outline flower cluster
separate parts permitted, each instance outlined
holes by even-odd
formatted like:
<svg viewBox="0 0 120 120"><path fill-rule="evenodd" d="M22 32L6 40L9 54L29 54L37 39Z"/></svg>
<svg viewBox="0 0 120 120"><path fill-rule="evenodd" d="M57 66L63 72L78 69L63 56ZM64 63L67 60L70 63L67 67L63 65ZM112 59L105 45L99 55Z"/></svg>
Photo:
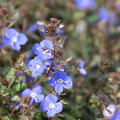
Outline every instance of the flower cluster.
<svg viewBox="0 0 120 120"><path fill-rule="evenodd" d="M64 43L61 39L61 35L65 32L61 29L65 26L62 24L58 24L61 22L60 21L54 18L55 19L51 19L51 23L42 27L41 31L43 36L43 40L39 43L34 44L31 51L29 51L31 55L26 55L26 57L28 56L26 64L26 66L23 66L24 63L19 65L21 71L17 71L16 74L17 78L26 85L26 89L21 89L22 83L20 85L20 91L21 93L19 94L21 98L18 99L18 101L14 101L16 97L16 96L12 98L13 102L17 105L10 105L15 108L13 109L20 110L25 110L27 107L28 109L37 105L39 105L41 110L44 112L47 112L47 116L48 118L52 117L61 112L62 112L63 106L62 100L58 99L61 94L66 90L64 89L70 89L73 85L73 78L67 74L67 69L69 65L73 60L73 58L71 57L65 60L63 60L62 50L64 45ZM10 46L16 51L20 50L20 45L24 45L27 41L27 36L22 33L18 33L16 29L12 28L8 28L5 32L5 35L3 39L3 43L8 46ZM46 96L40 85L41 81L43 82L45 81L46 83L46 79L50 86ZM82 75L86 75L87 73L85 69L84 68L84 62L80 61L78 64L79 69ZM39 24L34 24L33 26L29 28L27 32L30 33L34 32L40 27ZM18 60L18 63L22 63L20 61L24 59L24 57ZM37 79L39 78L40 80ZM50 87L52 86L53 88Z"/></svg>
<svg viewBox="0 0 120 120"><path fill-rule="evenodd" d="M43 34L45 39L43 39L40 43L36 43L32 48L32 53L34 53L35 57L29 60L27 64L29 71L31 71L32 75L33 78L37 78L37 76L41 76L39 77L45 76L48 81L49 85L55 88L52 92L45 97L46 96L42 94L41 88L38 80L37 86L35 86L32 90L28 88L26 88L21 94L23 100L25 96L27 96L31 99L30 100L29 106L32 106L34 102L35 103L40 103L40 108L44 111L42 112L47 112L47 116L50 117L52 117L61 112L63 108L62 102L57 102L58 100L57 94L59 96L63 91L64 89L68 89L72 87L73 83L73 81L72 77L68 76L66 70L67 66L67 62L64 62L60 53L62 47L60 46L63 46L63 42L61 42L59 35L63 34L64 31L60 29L65 25L59 24L61 25L58 24L57 19L52 19L52 23L45 26L43 26L42 31L41 29L42 33ZM34 28L29 29L29 32L34 32L34 30L39 26L35 26L34 25L35 29ZM18 110L21 105L18 105L17 108ZM53 24L56 20L56 24L55 25ZM71 59L67 61L70 62ZM43 29L44 27L44 31Z"/></svg>
<svg viewBox="0 0 120 120"><path fill-rule="evenodd" d="M46 40L43 40L39 45L38 43L34 45L32 49L35 55L37 55L37 56L33 58L35 59L30 60L28 64L28 69L32 72L32 76L35 77L43 73L44 71L47 67L48 61L53 58L53 51L54 49L52 41L48 40L44 39Z"/></svg>

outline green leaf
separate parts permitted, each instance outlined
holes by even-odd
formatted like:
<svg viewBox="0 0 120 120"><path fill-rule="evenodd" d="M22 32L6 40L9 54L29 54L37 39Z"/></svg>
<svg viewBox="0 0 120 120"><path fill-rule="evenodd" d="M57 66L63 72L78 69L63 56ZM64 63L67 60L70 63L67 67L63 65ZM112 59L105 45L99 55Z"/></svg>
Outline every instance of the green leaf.
<svg viewBox="0 0 120 120"><path fill-rule="evenodd" d="M12 68L11 68L9 72L6 76L7 81L9 82L9 86L11 86L13 83L15 79L15 75L16 69Z"/></svg>

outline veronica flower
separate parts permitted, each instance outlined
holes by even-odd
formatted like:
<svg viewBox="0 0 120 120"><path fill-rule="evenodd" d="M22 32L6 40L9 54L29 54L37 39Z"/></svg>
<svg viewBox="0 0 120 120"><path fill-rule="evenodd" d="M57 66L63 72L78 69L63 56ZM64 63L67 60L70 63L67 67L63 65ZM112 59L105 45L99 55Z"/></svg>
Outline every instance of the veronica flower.
<svg viewBox="0 0 120 120"><path fill-rule="evenodd" d="M45 112L47 112L47 116L50 117L52 117L56 115L56 114L61 112L63 108L62 103L60 102L58 102L57 103L58 99L54 94L50 93L51 94L48 94L42 102L41 101L40 108Z"/></svg>
<svg viewBox="0 0 120 120"><path fill-rule="evenodd" d="M67 89L72 87L73 83L72 84L72 79L69 75L68 77L66 72L63 72L57 71L53 74L55 75L48 81L51 86L55 87L55 91L58 93L62 93L65 87Z"/></svg>
<svg viewBox="0 0 120 120"><path fill-rule="evenodd" d="M40 93L42 92L42 90L40 85L37 85L37 86L32 89L32 90L27 88L27 89L24 90L21 94L22 98L25 96L29 96L31 98L30 103L30 107L33 103L34 102L40 102L44 99L44 95Z"/></svg>
<svg viewBox="0 0 120 120"><path fill-rule="evenodd" d="M48 40L44 39L46 40L43 40L39 45L38 43L34 45L32 49L35 54L39 56L42 60L45 60L53 58L53 55L52 54L54 49L52 41Z"/></svg>
<svg viewBox="0 0 120 120"><path fill-rule="evenodd" d="M75 3L77 7L81 10L91 9L95 9L96 8L96 4L95 0L74 0Z"/></svg>
<svg viewBox="0 0 120 120"><path fill-rule="evenodd" d="M103 113L104 117L108 117L109 118L113 116L117 109L116 105L112 104L108 105L106 109L103 110Z"/></svg>
<svg viewBox="0 0 120 120"><path fill-rule="evenodd" d="M87 71L85 70L84 65L85 64L84 61L80 61L78 64L79 69L80 73L84 76L87 75Z"/></svg>
<svg viewBox="0 0 120 120"><path fill-rule="evenodd" d="M29 61L28 65L28 69L32 72L32 76L35 77L43 73L46 68L46 66L41 59L37 56L35 58Z"/></svg>
<svg viewBox="0 0 120 120"><path fill-rule="evenodd" d="M109 22L111 24L115 22L116 18L116 17L115 13L111 11L104 7L100 8L99 11L98 16L100 20L103 20Z"/></svg>
<svg viewBox="0 0 120 120"><path fill-rule="evenodd" d="M28 40L25 34L21 33L19 33L16 29L12 28L9 28L5 30L5 36L2 41L3 41L3 44L7 46L11 46L13 50L19 51L21 49L21 45L22 45L26 44L27 40Z"/></svg>

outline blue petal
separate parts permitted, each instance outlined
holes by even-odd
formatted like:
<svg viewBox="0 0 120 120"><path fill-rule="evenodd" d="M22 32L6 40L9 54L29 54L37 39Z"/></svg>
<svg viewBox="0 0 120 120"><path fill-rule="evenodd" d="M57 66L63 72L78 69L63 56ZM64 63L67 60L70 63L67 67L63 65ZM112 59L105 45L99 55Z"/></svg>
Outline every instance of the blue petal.
<svg viewBox="0 0 120 120"><path fill-rule="evenodd" d="M56 103L58 99L54 94L51 93L49 94L45 97L45 101L48 103L53 102L51 103Z"/></svg>
<svg viewBox="0 0 120 120"><path fill-rule="evenodd" d="M16 109L17 111L22 105L20 103L15 107Z"/></svg>
<svg viewBox="0 0 120 120"><path fill-rule="evenodd" d="M45 112L47 111L48 103L47 105L46 101L42 101L40 105L40 107L44 113Z"/></svg>
<svg viewBox="0 0 120 120"><path fill-rule="evenodd" d="M30 33L32 33L38 30L39 26L39 25L35 23L34 25L29 28L28 28L27 32Z"/></svg>
<svg viewBox="0 0 120 120"><path fill-rule="evenodd" d="M56 112L55 113L55 109L52 109L48 111L47 114L48 117L52 117L55 116Z"/></svg>
<svg viewBox="0 0 120 120"><path fill-rule="evenodd" d="M41 35L44 36L46 35L46 31L45 33L46 27L43 27L41 30Z"/></svg>
<svg viewBox="0 0 120 120"><path fill-rule="evenodd" d="M13 47L11 48L17 51L21 50L20 49L20 45L16 42L17 43L12 43L11 47Z"/></svg>
<svg viewBox="0 0 120 120"><path fill-rule="evenodd" d="M55 91L60 94L61 93L63 92L63 88L62 84L57 84L55 87Z"/></svg>
<svg viewBox="0 0 120 120"><path fill-rule="evenodd" d="M63 85L65 89L66 87L67 89L72 87L73 84L72 79L71 77L67 77L66 80L66 82L65 80Z"/></svg>
<svg viewBox="0 0 120 120"><path fill-rule="evenodd" d="M83 62L85 61L80 61L78 64L79 69L80 68L83 68L85 63Z"/></svg>
<svg viewBox="0 0 120 120"><path fill-rule="evenodd" d="M48 82L50 85L54 87L56 85L56 81L52 79L51 78Z"/></svg>
<svg viewBox="0 0 120 120"><path fill-rule="evenodd" d="M52 63L52 59L48 59L50 60L45 60L44 63L46 66L50 66Z"/></svg>
<svg viewBox="0 0 120 120"><path fill-rule="evenodd" d="M64 32L64 30L58 29L57 29L56 33L59 34L63 34Z"/></svg>
<svg viewBox="0 0 120 120"><path fill-rule="evenodd" d="M67 73L65 72L61 72L57 70L55 73L54 78L55 82L56 81L60 79L65 80L67 75Z"/></svg>
<svg viewBox="0 0 120 120"><path fill-rule="evenodd" d="M120 111L119 111L117 112L116 112L110 120L120 120Z"/></svg>
<svg viewBox="0 0 120 120"><path fill-rule="evenodd" d="M29 104L29 106L33 106L32 105L34 101L34 99L32 97Z"/></svg>
<svg viewBox="0 0 120 120"><path fill-rule="evenodd" d="M35 64L36 64L34 59L33 59L29 61L28 65L28 69L31 71L33 71L35 66Z"/></svg>
<svg viewBox="0 0 120 120"><path fill-rule="evenodd" d="M48 40L44 39L46 40L43 40L40 44L41 47L45 49L45 48L48 49L53 50L53 45L52 41Z"/></svg>
<svg viewBox="0 0 120 120"><path fill-rule="evenodd" d="M80 68L80 73L84 76L88 75L87 74L87 72L83 67L81 70Z"/></svg>
<svg viewBox="0 0 120 120"><path fill-rule="evenodd" d="M35 53L33 54L39 55L41 50L41 48L40 43L39 45L38 43L34 45L32 49L32 51Z"/></svg>
<svg viewBox="0 0 120 120"><path fill-rule="evenodd" d="M10 46L12 42L11 41L11 40L6 37L5 36L2 40L3 44L7 46Z"/></svg>
<svg viewBox="0 0 120 120"><path fill-rule="evenodd" d="M22 97L26 96L30 96L31 90L32 89L28 89L28 88L24 90L21 94Z"/></svg>
<svg viewBox="0 0 120 120"><path fill-rule="evenodd" d="M35 98L35 102L40 102L44 100L44 95L42 94L37 94L37 97Z"/></svg>
<svg viewBox="0 0 120 120"><path fill-rule="evenodd" d="M35 86L32 90L32 92L41 93L42 90L40 85Z"/></svg>
<svg viewBox="0 0 120 120"><path fill-rule="evenodd" d="M32 77L34 77L34 78L38 76L39 75L41 74L36 71L32 71Z"/></svg>
<svg viewBox="0 0 120 120"><path fill-rule="evenodd" d="M21 45L22 45L26 44L27 40L28 40L25 34L21 33L19 35L18 33L17 39L18 41L17 42Z"/></svg>
<svg viewBox="0 0 120 120"><path fill-rule="evenodd" d="M60 113L62 111L63 107L62 103L60 102L59 102L55 104L56 108L56 113Z"/></svg>
<svg viewBox="0 0 120 120"><path fill-rule="evenodd" d="M11 38L17 34L18 33L16 29L12 28L8 28L7 30L6 28L5 34L7 38Z"/></svg>

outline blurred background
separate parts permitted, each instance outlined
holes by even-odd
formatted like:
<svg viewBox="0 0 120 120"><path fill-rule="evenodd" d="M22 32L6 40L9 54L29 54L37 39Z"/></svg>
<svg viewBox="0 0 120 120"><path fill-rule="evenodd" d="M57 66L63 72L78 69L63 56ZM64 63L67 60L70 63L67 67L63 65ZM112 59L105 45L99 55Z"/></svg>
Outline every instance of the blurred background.
<svg viewBox="0 0 120 120"><path fill-rule="evenodd" d="M66 92L63 98L67 104L64 107L64 111L52 120L102 120L103 117L102 112L103 107L109 104L113 103L119 106L120 102L120 91L119 87L120 73L120 0L0 0L0 35L2 35L2 29L10 26L14 27L21 31L25 32L29 38L28 43L22 47L22 51L20 53L30 50L35 43L40 42L40 32L36 30L36 33L27 33L28 28L34 25L38 21L42 21L46 23L49 23L50 18L58 18L65 25L64 30L65 32L63 36L66 38L64 54L65 58L70 57L74 57L76 62L77 62L81 59L85 61L86 65L86 69L88 73L84 78L79 72L74 72L77 66L71 67L69 69L70 74L74 77L74 86L70 91ZM17 60L18 54L11 50L9 50L0 52L0 75L5 76L9 71L15 60ZM35 120L47 120L41 112L37 112L34 117ZM3 52L5 56L3 59ZM0 43L2 42L0 37Z"/></svg>

